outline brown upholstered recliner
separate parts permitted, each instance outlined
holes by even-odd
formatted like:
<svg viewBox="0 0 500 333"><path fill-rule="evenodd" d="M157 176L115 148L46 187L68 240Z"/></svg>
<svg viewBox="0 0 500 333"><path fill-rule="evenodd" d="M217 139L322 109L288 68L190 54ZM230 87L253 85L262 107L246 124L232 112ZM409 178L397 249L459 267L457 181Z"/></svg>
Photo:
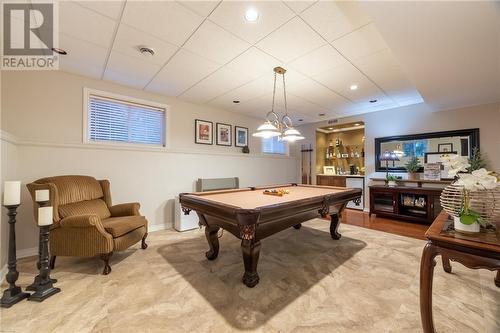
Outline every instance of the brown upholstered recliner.
<svg viewBox="0 0 500 333"><path fill-rule="evenodd" d="M100 255L105 264L103 275L110 274L109 260L113 252L124 250L142 240L141 249L147 249L146 239L148 223L145 217L139 214L140 203L131 203L112 205L110 190L110 184L108 180L100 180L87 176L75 176L71 175L43 178L27 185L34 202L36 190L45 189L50 189L50 204L53 208L53 218L54 222L50 230L50 264L53 269L56 256L80 256L87 257ZM38 204L34 203L36 217L38 212Z"/></svg>

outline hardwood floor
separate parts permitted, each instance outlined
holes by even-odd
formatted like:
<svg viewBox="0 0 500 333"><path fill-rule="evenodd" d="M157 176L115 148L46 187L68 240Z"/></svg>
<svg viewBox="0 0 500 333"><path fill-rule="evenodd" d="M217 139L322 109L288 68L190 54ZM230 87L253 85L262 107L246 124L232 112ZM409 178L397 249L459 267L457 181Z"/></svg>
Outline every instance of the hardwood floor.
<svg viewBox="0 0 500 333"><path fill-rule="evenodd" d="M409 237L426 240L425 233L429 226L424 224L418 224L418 223L401 220L397 220L380 217L373 215L370 217L368 213L351 209L345 209L345 218L341 220L344 223L362 227L386 232Z"/></svg>

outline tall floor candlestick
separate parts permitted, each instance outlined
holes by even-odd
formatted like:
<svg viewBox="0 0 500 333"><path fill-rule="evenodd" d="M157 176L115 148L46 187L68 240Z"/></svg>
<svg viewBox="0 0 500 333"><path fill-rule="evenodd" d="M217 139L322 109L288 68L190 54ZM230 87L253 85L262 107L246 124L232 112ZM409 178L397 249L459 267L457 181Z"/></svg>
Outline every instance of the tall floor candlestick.
<svg viewBox="0 0 500 333"><path fill-rule="evenodd" d="M50 276L49 259L48 248L49 234L50 224L46 223L50 221L42 221L41 222L40 210L39 208L39 219L38 223L40 228L41 238L41 254L39 275L39 279L38 283L36 287L35 293L29 296L28 300L32 301L36 301L40 302L53 295L60 292L62 290L53 286L53 282ZM51 220L52 218L51 213L48 218Z"/></svg>
<svg viewBox="0 0 500 333"><path fill-rule="evenodd" d="M3 295L0 301L0 306L3 307L8 308L29 296L29 294L22 291L21 287L15 285L20 273L17 270L16 248L15 225L16 222L17 208L21 205L17 204L13 205L4 205L8 210L9 222L9 237L8 270L6 277L6 279L9 284L9 288L3 291Z"/></svg>
<svg viewBox="0 0 500 333"><path fill-rule="evenodd" d="M42 253L42 228L40 228L39 231L39 241L38 254L37 269L39 270L41 269ZM25 289L31 291L36 291L37 287L40 283L41 279L39 274L34 277L34 282ZM40 207L46 207L49 205L49 201L40 201L36 203L38 203ZM57 283L57 279L51 279L52 284L53 283Z"/></svg>

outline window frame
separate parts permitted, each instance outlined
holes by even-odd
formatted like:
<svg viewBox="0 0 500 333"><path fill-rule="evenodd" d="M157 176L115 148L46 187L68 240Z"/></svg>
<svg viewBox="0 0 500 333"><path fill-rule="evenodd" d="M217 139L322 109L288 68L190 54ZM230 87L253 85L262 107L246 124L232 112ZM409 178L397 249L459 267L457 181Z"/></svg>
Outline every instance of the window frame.
<svg viewBox="0 0 500 333"><path fill-rule="evenodd" d="M84 144L104 146L115 147L127 147L127 148L167 150L170 144L169 135L169 124L170 120L169 113L169 105L148 100L133 97L85 87L83 89L83 135L82 139ZM165 115L163 136L164 144L162 145L129 142L97 141L91 140L89 136L89 100L92 95L109 99L112 99L123 103L138 104L147 107L162 109Z"/></svg>
<svg viewBox="0 0 500 333"><path fill-rule="evenodd" d="M264 145L264 140L267 138L262 138L261 141L261 154L265 156L290 156L290 146L288 142L286 140L285 143L285 151L284 153L270 152L265 152L263 151Z"/></svg>

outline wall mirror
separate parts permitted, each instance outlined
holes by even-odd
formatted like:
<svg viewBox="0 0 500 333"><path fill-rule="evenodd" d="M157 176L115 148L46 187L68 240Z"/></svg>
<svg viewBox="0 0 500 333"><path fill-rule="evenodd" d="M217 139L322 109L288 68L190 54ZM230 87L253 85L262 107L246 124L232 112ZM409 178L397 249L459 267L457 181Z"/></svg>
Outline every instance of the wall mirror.
<svg viewBox="0 0 500 333"><path fill-rule="evenodd" d="M386 151L394 152L399 156L399 161L394 161L388 162L388 167L389 171L406 172L405 165L412 156L416 156L420 159L420 164L438 162L444 153L471 157L473 147L479 148L479 128L469 129L419 134L393 136L389 137L375 138L375 164L377 172L381 172L386 170L386 163L380 160L380 154ZM423 167L418 171L423 172Z"/></svg>

